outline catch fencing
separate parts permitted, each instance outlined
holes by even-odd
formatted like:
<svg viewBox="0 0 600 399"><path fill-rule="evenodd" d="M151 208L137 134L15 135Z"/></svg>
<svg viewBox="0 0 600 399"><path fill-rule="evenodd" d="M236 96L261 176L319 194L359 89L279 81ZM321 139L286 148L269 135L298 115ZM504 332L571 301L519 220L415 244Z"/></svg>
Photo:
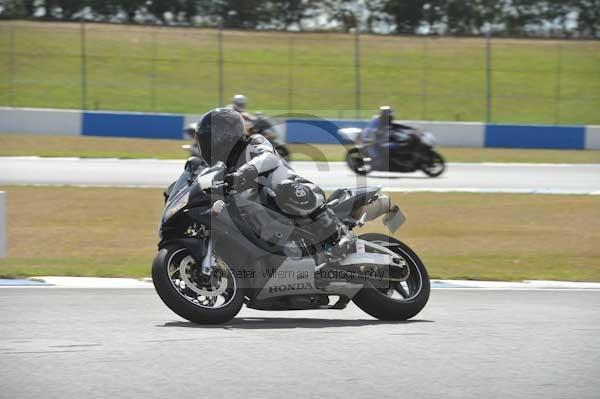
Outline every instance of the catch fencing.
<svg viewBox="0 0 600 399"><path fill-rule="evenodd" d="M251 109L280 114L302 114L330 118L368 118L384 103L396 108L400 119L456 121L479 121L494 123L600 124L600 41L511 39L488 37L465 38L416 36L390 36L332 33L293 33L82 23L52 23L4 21L0 23L0 47L1 59L0 106L183 113L199 113L216 106L226 104L234 93L247 94Z"/></svg>

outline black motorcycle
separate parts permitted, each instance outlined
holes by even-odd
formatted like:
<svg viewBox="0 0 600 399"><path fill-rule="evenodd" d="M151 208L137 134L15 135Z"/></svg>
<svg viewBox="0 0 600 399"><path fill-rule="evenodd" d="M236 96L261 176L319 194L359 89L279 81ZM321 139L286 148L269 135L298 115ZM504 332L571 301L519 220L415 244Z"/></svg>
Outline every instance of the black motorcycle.
<svg viewBox="0 0 600 399"><path fill-rule="evenodd" d="M290 161L290 151L278 138L273 125L269 119L265 117L262 113L256 113L252 121L252 125L249 129L249 133L254 134L260 134L267 138L274 148L282 158L288 162Z"/></svg>
<svg viewBox="0 0 600 399"><path fill-rule="evenodd" d="M196 158L191 157L179 179L165 193L166 203L159 229L160 243L152 267L153 283L160 298L173 312L194 323L210 324L227 322L237 315L243 304L250 308L264 310L344 309L351 299L363 310L374 317L384 320L404 320L417 315L429 300L430 282L425 267L419 258L407 245L387 235L372 233L355 237L351 229L380 216L391 231L395 231L404 221L403 213L376 187L346 188L337 190L328 198L328 205L348 228L347 237L353 237L353 243L342 256L331 254L329 242L315 239L319 228L309 217L289 218L278 209L272 190L264 185L241 193L229 192L224 182L225 166L221 163L210 168Z"/></svg>
<svg viewBox="0 0 600 399"><path fill-rule="evenodd" d="M345 128L338 131L340 135L348 137L355 137L355 146L347 151L346 161L351 170L360 175L366 175L372 171L403 172L407 173L421 170L430 177L440 176L445 170L445 162L442 156L435 150L435 138L432 133L422 131L414 127L393 123L388 140L384 141L375 139L371 142L366 142L361 139L363 130L355 128Z"/></svg>
<svg viewBox="0 0 600 399"><path fill-rule="evenodd" d="M257 113L251 121L249 121L252 125L248 130L250 134L259 134L267 138L274 148L282 158L288 162L290 161L290 150L281 142L276 133L273 125L269 119L264 117L261 113ZM193 144L182 145L182 148L190 153L190 155L197 157L201 157L200 151L194 138L195 136L195 124L192 124L183 131L193 140Z"/></svg>

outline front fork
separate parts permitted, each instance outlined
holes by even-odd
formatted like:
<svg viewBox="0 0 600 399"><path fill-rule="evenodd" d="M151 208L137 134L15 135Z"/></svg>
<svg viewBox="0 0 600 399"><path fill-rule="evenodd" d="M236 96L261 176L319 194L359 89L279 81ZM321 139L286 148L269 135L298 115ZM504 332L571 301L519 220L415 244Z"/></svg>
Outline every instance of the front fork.
<svg viewBox="0 0 600 399"><path fill-rule="evenodd" d="M212 238L208 238L207 241L207 246L206 253L202 260L201 265L201 273L202 275L207 277L211 276L212 268L212 266L214 262L214 257L212 249Z"/></svg>

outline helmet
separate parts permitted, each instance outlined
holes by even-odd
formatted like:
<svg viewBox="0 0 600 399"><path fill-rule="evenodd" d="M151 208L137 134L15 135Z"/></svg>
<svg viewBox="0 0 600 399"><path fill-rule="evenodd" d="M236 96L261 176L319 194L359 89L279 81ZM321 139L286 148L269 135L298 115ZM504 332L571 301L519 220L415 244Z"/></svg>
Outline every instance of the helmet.
<svg viewBox="0 0 600 399"><path fill-rule="evenodd" d="M243 119L238 112L224 108L217 108L203 115L197 125L196 136L197 143L201 150L202 156L211 166L220 161L226 162L234 147L245 135L245 131Z"/></svg>
<svg viewBox="0 0 600 399"><path fill-rule="evenodd" d="M394 113L393 109L389 106L383 106L379 108L380 112L379 117L379 130L382 131L388 130L392 124L394 119Z"/></svg>
<svg viewBox="0 0 600 399"><path fill-rule="evenodd" d="M190 138L195 138L195 136L197 128L197 123L189 123L184 130L184 133Z"/></svg>
<svg viewBox="0 0 600 399"><path fill-rule="evenodd" d="M233 109L239 112L243 112L245 110L247 103L247 99L245 95L239 94L237 94L233 96L232 101Z"/></svg>
<svg viewBox="0 0 600 399"><path fill-rule="evenodd" d="M394 119L394 110L389 106L383 106L379 108L380 112L380 116L381 120L389 121L390 124Z"/></svg>

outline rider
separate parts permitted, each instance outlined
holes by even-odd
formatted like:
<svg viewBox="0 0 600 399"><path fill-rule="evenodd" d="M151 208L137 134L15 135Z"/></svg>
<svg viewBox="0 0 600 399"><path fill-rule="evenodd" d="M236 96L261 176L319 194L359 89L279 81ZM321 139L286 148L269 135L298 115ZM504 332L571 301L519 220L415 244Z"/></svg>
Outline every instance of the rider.
<svg viewBox="0 0 600 399"><path fill-rule="evenodd" d="M379 164L385 167L389 161L390 142L393 141L395 145L400 146L400 149L407 152L411 152L419 140L417 135L411 133L412 128L394 122L394 110L389 106L382 106L379 110L379 115L375 116L364 130L361 139L364 143L374 143L368 147L369 154L375 165Z"/></svg>
<svg viewBox="0 0 600 399"><path fill-rule="evenodd" d="M249 130L255 122L256 118L251 115L246 109L247 105L247 97L242 94L237 94L232 97L231 104L227 108L238 112L242 117L245 123L246 129L246 134L249 135Z"/></svg>
<svg viewBox="0 0 600 399"><path fill-rule="evenodd" d="M326 243L333 256L342 256L349 250L352 240L346 236L347 229L327 206L324 192L313 183L297 175L278 155L269 141L259 134L246 137L243 120L240 113L226 108L217 108L203 115L197 127L196 137L203 157L211 166L220 161L226 163L227 171L225 181L230 189L240 192L258 187L258 181L266 189L281 211L292 218L308 218L318 224L321 242Z"/></svg>
<svg viewBox="0 0 600 399"><path fill-rule="evenodd" d="M232 98L230 106L228 108L232 109L240 113L246 112L247 101L247 97L245 95L241 94L237 94L232 97Z"/></svg>
<svg viewBox="0 0 600 399"><path fill-rule="evenodd" d="M373 143L367 147L368 153L372 161L372 164L378 169L385 169L389 161L389 144L391 135L392 125L394 118L394 112L392 108L388 106L382 106L379 110L379 115L374 117L363 131L361 135L361 141L367 144Z"/></svg>

